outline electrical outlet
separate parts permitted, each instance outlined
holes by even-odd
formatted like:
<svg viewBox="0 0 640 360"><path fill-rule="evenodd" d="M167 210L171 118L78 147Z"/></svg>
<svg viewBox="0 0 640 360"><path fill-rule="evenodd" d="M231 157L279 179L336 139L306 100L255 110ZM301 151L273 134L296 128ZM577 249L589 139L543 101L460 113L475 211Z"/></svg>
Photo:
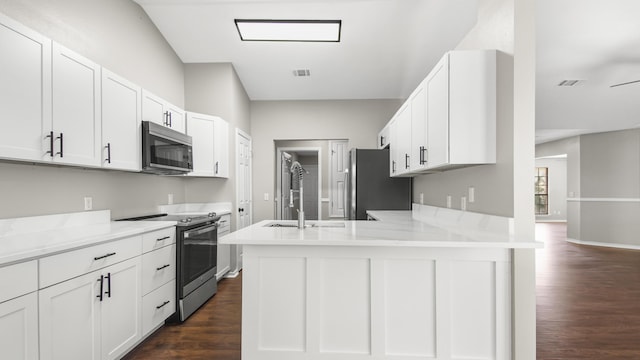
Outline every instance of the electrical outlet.
<svg viewBox="0 0 640 360"><path fill-rule="evenodd" d="M425 194L421 193L419 195L420 200L420 204L424 204L424 195Z"/></svg>
<svg viewBox="0 0 640 360"><path fill-rule="evenodd" d="M452 199L451 195L447 195L446 198L446 204L447 208L451 208L452 206Z"/></svg>
<svg viewBox="0 0 640 360"><path fill-rule="evenodd" d="M470 203L474 203L475 201L475 188L472 186L471 185L468 189L468 202Z"/></svg>
<svg viewBox="0 0 640 360"><path fill-rule="evenodd" d="M466 211L467 205L467 198L466 196L462 196L461 199L461 209L462 211Z"/></svg>
<svg viewBox="0 0 640 360"><path fill-rule="evenodd" d="M84 197L84 209L85 211L92 210L92 197Z"/></svg>
<svg viewBox="0 0 640 360"><path fill-rule="evenodd" d="M174 201L174 195L172 194L168 194L167 203L168 205L172 205Z"/></svg>

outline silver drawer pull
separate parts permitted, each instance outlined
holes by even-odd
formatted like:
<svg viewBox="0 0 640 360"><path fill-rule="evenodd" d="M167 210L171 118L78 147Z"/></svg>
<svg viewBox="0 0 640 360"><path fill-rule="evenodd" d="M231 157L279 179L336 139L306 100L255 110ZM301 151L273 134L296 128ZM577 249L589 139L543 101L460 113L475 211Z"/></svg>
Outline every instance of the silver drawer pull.
<svg viewBox="0 0 640 360"><path fill-rule="evenodd" d="M109 253L105 255L97 257L94 257L94 261L95 261L106 258L111 256L116 255L116 252L111 252L113 253Z"/></svg>
<svg viewBox="0 0 640 360"><path fill-rule="evenodd" d="M168 301L164 301L161 305L156 306L156 309L159 309L165 306L171 302L167 300Z"/></svg>
<svg viewBox="0 0 640 360"><path fill-rule="evenodd" d="M165 264L167 265L164 265L160 267L159 267L155 270L159 271L166 268L170 266L170 264Z"/></svg>
<svg viewBox="0 0 640 360"><path fill-rule="evenodd" d="M162 241L170 238L170 236L164 236L166 237L159 238L155 241Z"/></svg>

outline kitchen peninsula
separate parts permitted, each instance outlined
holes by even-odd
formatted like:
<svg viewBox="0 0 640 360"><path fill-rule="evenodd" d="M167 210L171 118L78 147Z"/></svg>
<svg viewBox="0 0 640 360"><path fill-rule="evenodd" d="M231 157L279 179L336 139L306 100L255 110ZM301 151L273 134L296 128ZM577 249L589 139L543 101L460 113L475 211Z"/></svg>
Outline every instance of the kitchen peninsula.
<svg viewBox="0 0 640 360"><path fill-rule="evenodd" d="M381 221L331 221L309 222L304 230L289 226L294 222L266 220L220 238L220 243L244 245L242 351L244 360L329 359L451 359L462 358L511 359L512 334L512 299L511 272L514 265L513 249L540 247L533 239L515 239L511 232L513 219L413 204L413 211L370 211L368 216Z"/></svg>

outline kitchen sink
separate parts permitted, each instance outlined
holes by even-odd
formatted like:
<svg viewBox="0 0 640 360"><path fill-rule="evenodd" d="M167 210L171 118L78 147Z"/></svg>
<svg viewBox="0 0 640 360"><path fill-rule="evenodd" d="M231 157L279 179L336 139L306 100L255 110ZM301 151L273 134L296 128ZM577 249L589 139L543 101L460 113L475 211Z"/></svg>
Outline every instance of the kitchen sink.
<svg viewBox="0 0 640 360"><path fill-rule="evenodd" d="M314 227L321 228L319 227L338 228L345 228L345 222L327 221L322 221L318 222L310 221L306 221L306 227ZM293 220L288 220L290 221L284 220L286 221L276 221L265 224L264 227L284 227L297 228L297 223Z"/></svg>

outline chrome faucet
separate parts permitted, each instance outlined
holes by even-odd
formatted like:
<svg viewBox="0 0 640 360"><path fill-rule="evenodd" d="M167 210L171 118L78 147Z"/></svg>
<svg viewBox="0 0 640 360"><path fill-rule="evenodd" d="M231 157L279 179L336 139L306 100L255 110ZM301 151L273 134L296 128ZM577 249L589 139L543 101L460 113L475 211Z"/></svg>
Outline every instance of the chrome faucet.
<svg viewBox="0 0 640 360"><path fill-rule="evenodd" d="M302 166L298 161L294 161L291 166L290 170L293 175L293 178L298 180L299 186L299 190L290 189L290 202L289 206L292 207L294 206L293 201L293 193L297 191L299 195L298 224L299 229L305 229L305 219L303 203L303 174L308 172Z"/></svg>

